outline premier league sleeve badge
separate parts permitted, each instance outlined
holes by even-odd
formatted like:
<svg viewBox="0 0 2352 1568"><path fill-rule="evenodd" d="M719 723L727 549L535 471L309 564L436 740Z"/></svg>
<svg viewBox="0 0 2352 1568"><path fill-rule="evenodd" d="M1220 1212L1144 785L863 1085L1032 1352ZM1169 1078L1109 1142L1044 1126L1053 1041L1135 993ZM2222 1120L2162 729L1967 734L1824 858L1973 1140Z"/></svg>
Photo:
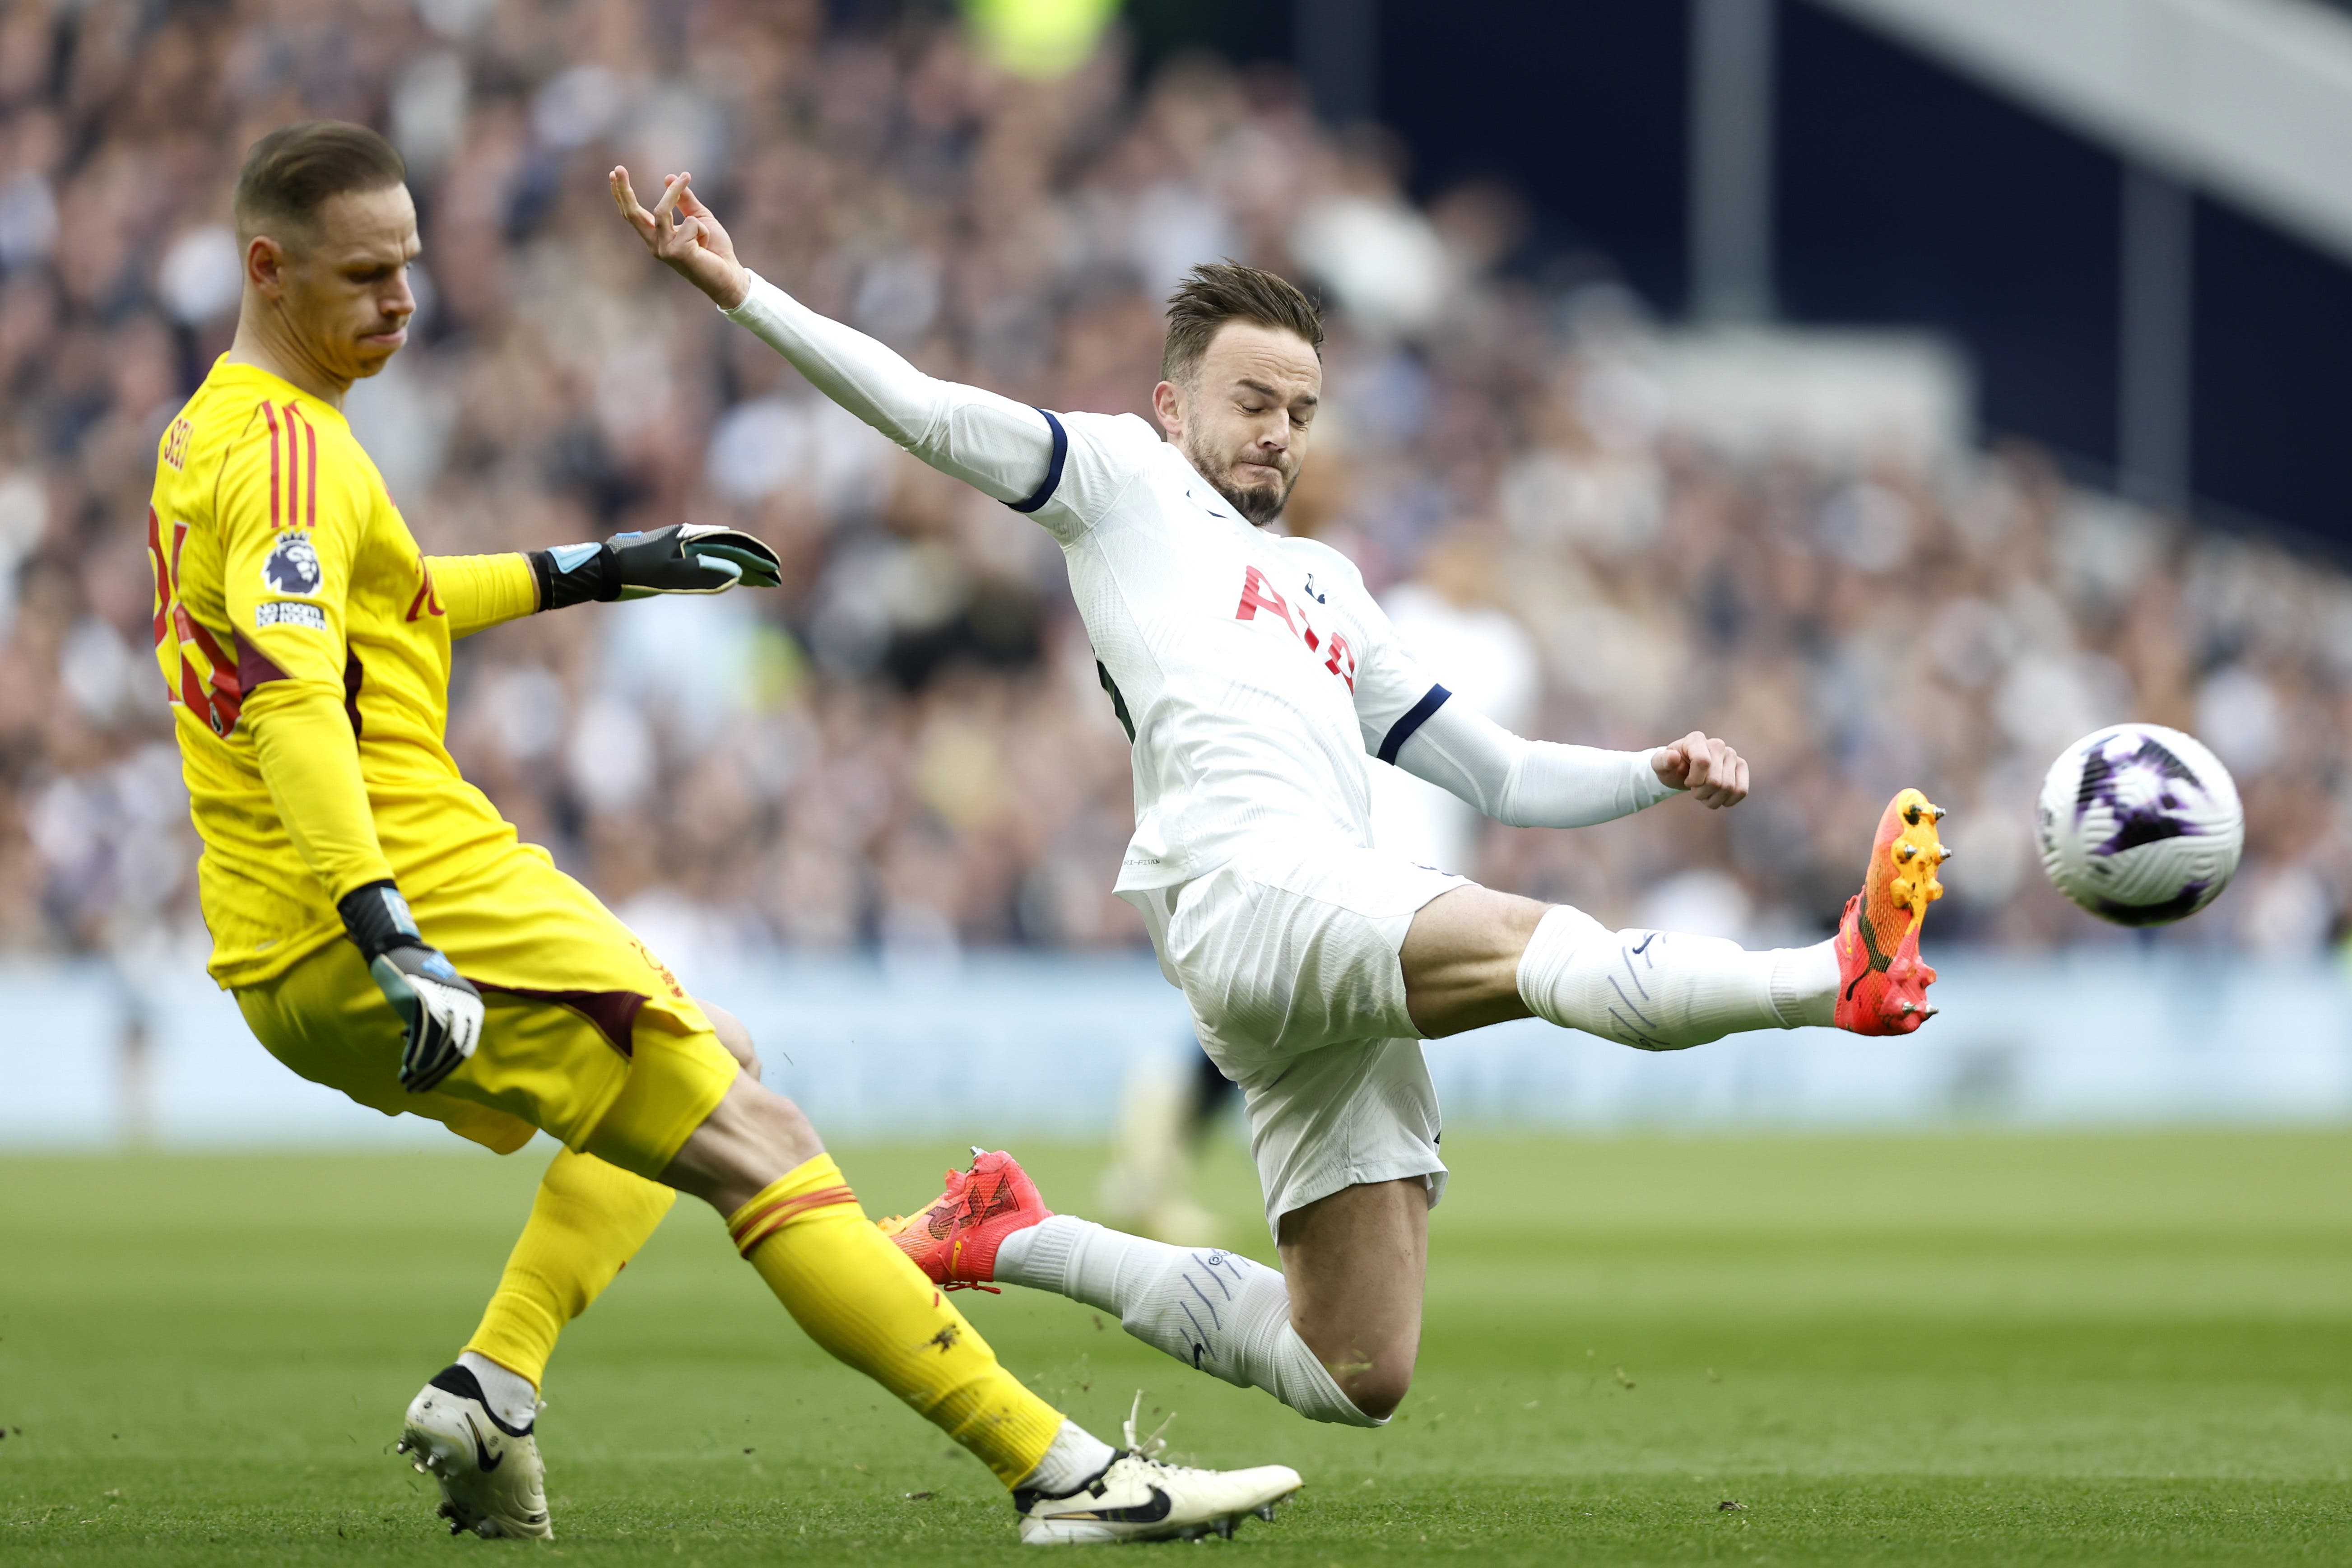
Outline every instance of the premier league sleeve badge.
<svg viewBox="0 0 2352 1568"><path fill-rule="evenodd" d="M278 540L262 564L262 578L265 590L278 595L307 596L316 594L322 583L322 567L308 534L293 531Z"/></svg>

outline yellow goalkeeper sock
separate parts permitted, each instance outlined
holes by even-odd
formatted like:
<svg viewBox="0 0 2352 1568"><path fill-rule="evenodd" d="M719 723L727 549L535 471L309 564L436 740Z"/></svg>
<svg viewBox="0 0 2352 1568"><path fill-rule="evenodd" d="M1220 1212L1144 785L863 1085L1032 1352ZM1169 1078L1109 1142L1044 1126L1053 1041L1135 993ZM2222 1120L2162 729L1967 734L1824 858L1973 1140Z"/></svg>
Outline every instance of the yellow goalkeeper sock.
<svg viewBox="0 0 2352 1568"><path fill-rule="evenodd" d="M592 1303L653 1233L677 1199L675 1191L590 1156L568 1151L559 1152L544 1173L529 1221L515 1246L483 1318L465 1347L539 1384L561 1330Z"/></svg>
<svg viewBox="0 0 2352 1568"><path fill-rule="evenodd" d="M820 1153L771 1185L729 1219L735 1244L803 1330L835 1358L873 1378L982 1459L1009 1488L1036 1469L1062 1429L1063 1416L1001 1366L989 1347L920 1270L866 1218L831 1156Z"/></svg>

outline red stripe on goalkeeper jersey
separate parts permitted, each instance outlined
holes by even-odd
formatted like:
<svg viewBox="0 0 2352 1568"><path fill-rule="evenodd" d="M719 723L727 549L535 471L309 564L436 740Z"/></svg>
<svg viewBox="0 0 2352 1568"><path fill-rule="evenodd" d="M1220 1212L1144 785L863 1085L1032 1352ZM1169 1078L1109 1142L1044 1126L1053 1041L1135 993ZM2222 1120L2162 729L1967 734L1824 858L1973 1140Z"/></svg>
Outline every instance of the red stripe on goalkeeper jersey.
<svg viewBox="0 0 2352 1568"><path fill-rule="evenodd" d="M179 701L192 712L201 714L208 710L208 707L201 680L192 662L183 655L180 663L180 680Z"/></svg>
<svg viewBox="0 0 2352 1568"><path fill-rule="evenodd" d="M314 531L317 526L317 481L319 464L316 427L295 402L278 406L265 402L261 407L270 433L270 523L274 532L292 526Z"/></svg>
<svg viewBox="0 0 2352 1568"><path fill-rule="evenodd" d="M241 697L242 690L236 660L231 659L207 628L194 620L184 607L175 605L173 614L184 642L193 644L203 654L210 668L209 679L213 686L234 700Z"/></svg>
<svg viewBox="0 0 2352 1568"><path fill-rule="evenodd" d="M169 626L168 609L176 595L176 586L163 546L160 519L152 505L148 511L147 543L155 578L155 600L152 616L152 645L159 648L163 646Z"/></svg>
<svg viewBox="0 0 2352 1568"><path fill-rule="evenodd" d="M281 482L280 426L275 406L266 402L262 406L269 432L270 474L270 502L269 520L273 533L281 527L280 488Z"/></svg>
<svg viewBox="0 0 2352 1568"><path fill-rule="evenodd" d="M817 1210L844 1205L856 1206L857 1199L847 1185L835 1185L803 1194L774 1199L762 1205L730 1226L730 1234L743 1257L748 1257L760 1245L796 1219Z"/></svg>
<svg viewBox="0 0 2352 1568"><path fill-rule="evenodd" d="M295 431L299 423L301 436L299 462L302 527L315 531L317 524L316 508L318 460L315 427L296 404L286 405L289 452L296 448ZM294 519L297 486L289 484L289 522Z"/></svg>

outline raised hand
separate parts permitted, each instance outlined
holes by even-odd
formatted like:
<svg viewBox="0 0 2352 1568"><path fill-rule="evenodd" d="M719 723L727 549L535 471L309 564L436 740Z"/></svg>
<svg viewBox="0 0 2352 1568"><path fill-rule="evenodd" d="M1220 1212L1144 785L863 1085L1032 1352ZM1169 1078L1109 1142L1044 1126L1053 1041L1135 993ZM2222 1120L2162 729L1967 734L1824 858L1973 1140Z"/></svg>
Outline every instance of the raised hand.
<svg viewBox="0 0 2352 1568"><path fill-rule="evenodd" d="M688 172L665 177L663 192L650 213L639 204L625 166L614 166L607 178L615 205L655 256L693 283L723 309L740 307L749 291L750 275L735 256L731 242L714 213L691 191Z"/></svg>
<svg viewBox="0 0 2352 1568"><path fill-rule="evenodd" d="M1736 805L1748 795L1749 784L1748 764L1727 742L1696 731L1654 753L1653 765L1662 781L1673 788L1685 789L1711 810Z"/></svg>

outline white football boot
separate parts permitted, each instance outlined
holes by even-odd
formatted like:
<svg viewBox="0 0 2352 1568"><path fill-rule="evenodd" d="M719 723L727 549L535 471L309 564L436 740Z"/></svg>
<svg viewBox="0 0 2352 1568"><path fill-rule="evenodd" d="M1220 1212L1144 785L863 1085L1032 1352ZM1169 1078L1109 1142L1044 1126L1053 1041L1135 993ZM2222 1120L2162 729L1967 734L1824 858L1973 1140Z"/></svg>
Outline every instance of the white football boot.
<svg viewBox="0 0 2352 1568"><path fill-rule="evenodd" d="M1229 1539L1243 1517L1252 1513L1271 1521L1276 1505L1301 1489L1301 1477L1286 1466L1267 1466L1232 1471L1217 1471L1170 1465L1122 1448L1102 1472L1069 1493L1053 1497L1029 1488L1016 1490L1013 1500L1020 1516L1020 1537L1025 1545L1101 1543L1168 1539L1197 1540L1213 1533Z"/></svg>
<svg viewBox="0 0 2352 1568"><path fill-rule="evenodd" d="M451 1521L451 1534L472 1532L486 1538L553 1538L543 1488L543 1468L531 1430L509 1427L491 1414L473 1372L455 1364L436 1375L410 1404L396 1452L407 1456L415 1468L435 1478L444 1498L438 1515Z"/></svg>

